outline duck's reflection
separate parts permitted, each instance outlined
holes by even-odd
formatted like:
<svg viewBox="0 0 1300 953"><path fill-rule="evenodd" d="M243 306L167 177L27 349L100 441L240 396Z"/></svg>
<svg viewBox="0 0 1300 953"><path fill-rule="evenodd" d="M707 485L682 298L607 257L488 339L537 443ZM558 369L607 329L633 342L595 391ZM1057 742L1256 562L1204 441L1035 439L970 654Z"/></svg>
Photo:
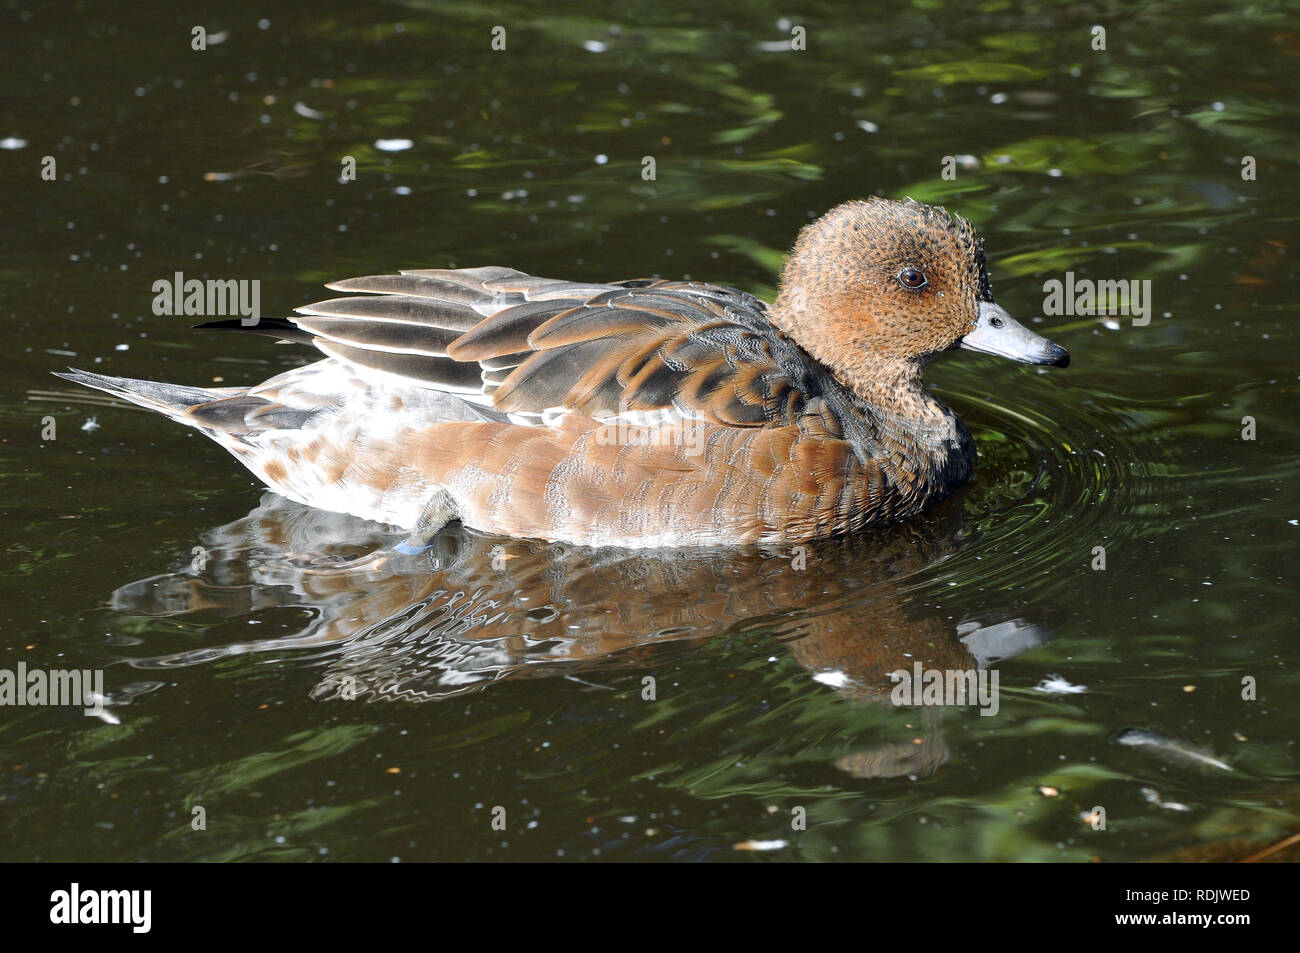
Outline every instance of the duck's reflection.
<svg viewBox="0 0 1300 953"><path fill-rule="evenodd" d="M246 653L298 651L316 655L326 668L312 694L317 700L431 701L509 679L567 676L585 681L612 667L653 669L657 654L718 636L760 630L778 634L798 661L844 696L888 704L894 684L888 674L921 663L926 669L975 670L1044 642L1046 632L1019 619L955 624L911 595L918 573L957 551L960 526L960 506L945 507L925 522L795 548L640 552L599 550L482 535L456 526L443 530L426 550L409 554L393 547L399 538L380 525L308 508L268 493L248 516L206 534L189 567L122 586L112 596L113 609L135 615L166 616L192 613L236 617L273 607L304 607L311 613L297 633L128 661L140 669L186 666ZM840 759L839 768L861 777L928 773L948 757L934 708L908 712L920 735L914 744L869 750Z"/></svg>

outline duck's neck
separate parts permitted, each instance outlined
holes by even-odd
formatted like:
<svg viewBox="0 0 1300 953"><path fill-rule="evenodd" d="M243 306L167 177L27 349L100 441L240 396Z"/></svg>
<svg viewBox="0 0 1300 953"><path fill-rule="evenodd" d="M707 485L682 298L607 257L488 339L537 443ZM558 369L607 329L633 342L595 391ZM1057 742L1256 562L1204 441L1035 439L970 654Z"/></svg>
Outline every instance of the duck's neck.
<svg viewBox="0 0 1300 953"><path fill-rule="evenodd" d="M865 452L885 462L886 469L899 476L913 479L925 472L922 482L947 489L968 480L974 461L973 441L957 415L928 391L924 383L925 361L887 358L871 362L869 373L865 368L835 375L851 394L868 436Z"/></svg>
<svg viewBox="0 0 1300 953"><path fill-rule="evenodd" d="M784 287L770 313L772 322L789 340L822 365L843 389L844 399L835 401L842 415L854 418L845 422L845 433L862 460L875 459L894 477L916 476L918 469L925 470L925 477L947 487L967 481L975 460L973 441L957 416L924 387L926 359L899 356L827 336L814 337L805 342L797 329L802 326L823 326L828 322L809 318L803 301Z"/></svg>
<svg viewBox="0 0 1300 953"><path fill-rule="evenodd" d="M835 372L835 376L855 395L883 416L912 424L920 428L941 426L946 419L951 418L951 412L926 389L923 378L926 365L923 361L899 358L883 358L866 365Z"/></svg>

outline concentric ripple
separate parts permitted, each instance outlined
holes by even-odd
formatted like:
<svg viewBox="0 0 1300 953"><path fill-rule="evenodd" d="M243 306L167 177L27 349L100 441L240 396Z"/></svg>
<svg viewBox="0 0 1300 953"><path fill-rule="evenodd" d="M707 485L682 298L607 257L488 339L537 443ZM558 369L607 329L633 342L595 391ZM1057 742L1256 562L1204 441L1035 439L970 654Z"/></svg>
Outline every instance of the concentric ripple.
<svg viewBox="0 0 1300 953"><path fill-rule="evenodd" d="M965 491L966 537L961 558L947 563L940 578L947 585L987 584L992 579L1002 588L1027 587L1037 591L1068 582L1076 570L1089 568L1104 548L1148 533L1156 524L1161 480L1172 471L1171 457L1160 442L1158 412L1139 409L1111 394L1094 393L1086 399L1052 399L1057 392L1038 382L1009 382L1007 387L991 393L987 380L978 380L974 370L963 369L948 378L940 396L962 416L975 439L979 456L974 484Z"/></svg>

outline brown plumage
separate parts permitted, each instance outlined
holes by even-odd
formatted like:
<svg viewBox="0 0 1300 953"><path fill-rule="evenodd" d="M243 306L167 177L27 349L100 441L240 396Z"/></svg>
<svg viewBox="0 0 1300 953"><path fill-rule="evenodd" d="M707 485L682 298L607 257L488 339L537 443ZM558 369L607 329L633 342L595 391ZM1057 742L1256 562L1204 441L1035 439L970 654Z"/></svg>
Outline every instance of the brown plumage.
<svg viewBox="0 0 1300 953"><path fill-rule="evenodd" d="M415 271L341 281L328 286L349 295L300 308L295 318L263 320L255 331L313 343L328 358L246 389L203 390L75 372L65 376L161 411L217 439L274 489L300 502L428 532L455 518L486 531L594 545L673 546L799 541L911 517L968 480L974 461L973 443L958 417L925 390L921 375L933 354L962 345L1036 363L1065 364L1065 352L1019 326L992 302L980 241L967 221L935 207L877 199L841 205L799 233L773 306L725 285L655 280L592 284L536 278L505 267Z"/></svg>

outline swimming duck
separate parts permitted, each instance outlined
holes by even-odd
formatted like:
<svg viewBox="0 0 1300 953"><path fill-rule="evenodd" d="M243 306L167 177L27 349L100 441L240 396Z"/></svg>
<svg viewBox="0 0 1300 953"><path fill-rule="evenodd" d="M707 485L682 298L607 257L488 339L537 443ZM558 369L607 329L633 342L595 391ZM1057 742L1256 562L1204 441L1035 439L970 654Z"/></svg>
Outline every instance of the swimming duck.
<svg viewBox="0 0 1300 953"><path fill-rule="evenodd" d="M960 347L1034 364L1067 366L1068 352L1017 323L992 297L981 241L970 222L937 206L873 198L841 204L799 232L772 305L731 287L690 281L647 280L589 283L533 277L510 268L430 269L342 280L326 286L346 295L296 309L296 317L264 319L246 330L313 345L327 357L250 387L201 388L71 371L59 375L154 410L214 438L276 492L299 502L409 529L417 542L453 519L486 532L596 546L645 547L792 543L913 517L966 482L976 459L972 439L957 415L926 390L922 376L933 355ZM240 318L200 326L241 329Z"/></svg>

